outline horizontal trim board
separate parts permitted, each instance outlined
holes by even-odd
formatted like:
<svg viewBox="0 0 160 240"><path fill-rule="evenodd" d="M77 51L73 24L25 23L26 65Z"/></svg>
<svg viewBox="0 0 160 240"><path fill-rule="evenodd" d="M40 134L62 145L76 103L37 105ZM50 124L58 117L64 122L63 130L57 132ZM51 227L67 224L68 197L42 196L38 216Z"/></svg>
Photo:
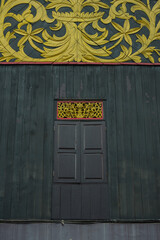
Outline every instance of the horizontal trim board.
<svg viewBox="0 0 160 240"><path fill-rule="evenodd" d="M32 223L30 224L39 223L62 223L62 221L63 221L64 224L92 224L101 223L124 224L144 224L151 223L155 224L156 223L160 223L160 219L117 219L103 220L60 220L42 219L0 219L0 224L7 223L19 224Z"/></svg>
<svg viewBox="0 0 160 240"><path fill-rule="evenodd" d="M25 240L31 239L38 240L43 240L45 239L52 240L54 235L55 240L68 239L75 239L80 240L82 239L87 240L85 239L99 240L99 239L103 240L107 239L110 240L114 239L117 240L121 239L126 240L136 239L137 240L145 240L143 239L152 240L157 240L159 236L160 224L148 223L150 224L129 224L107 223L85 224L70 224L66 225L63 221L61 224L49 223L20 224L8 224L6 223L0 224L0 236L3 236L2 239L11 240L9 239L17 240L21 240L22 238Z"/></svg>

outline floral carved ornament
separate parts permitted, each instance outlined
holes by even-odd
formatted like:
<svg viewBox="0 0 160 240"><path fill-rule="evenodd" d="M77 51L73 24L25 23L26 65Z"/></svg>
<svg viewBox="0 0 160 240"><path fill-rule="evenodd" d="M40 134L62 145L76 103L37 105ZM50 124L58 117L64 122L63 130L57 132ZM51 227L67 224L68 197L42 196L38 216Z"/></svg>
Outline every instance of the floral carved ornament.
<svg viewBox="0 0 160 240"><path fill-rule="evenodd" d="M0 61L33 62L110 62L160 62L160 0L155 1L147 0L90 0L1 0L0 5Z"/></svg>

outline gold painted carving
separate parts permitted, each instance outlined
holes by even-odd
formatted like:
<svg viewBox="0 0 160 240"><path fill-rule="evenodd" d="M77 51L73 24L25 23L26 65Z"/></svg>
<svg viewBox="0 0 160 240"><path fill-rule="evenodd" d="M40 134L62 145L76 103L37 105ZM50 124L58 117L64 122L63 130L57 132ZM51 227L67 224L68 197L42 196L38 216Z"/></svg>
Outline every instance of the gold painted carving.
<svg viewBox="0 0 160 240"><path fill-rule="evenodd" d="M61 101L57 102L57 119L103 119L103 103L101 102L91 102L73 101L75 102L71 101L69 102L67 101Z"/></svg>
<svg viewBox="0 0 160 240"><path fill-rule="evenodd" d="M160 62L160 27L160 0L155 1L147 0L90 0L1 0L0 7L0 61L33 62L70 62L74 61L79 62L125 62L130 61L139 62L148 61L153 63Z"/></svg>

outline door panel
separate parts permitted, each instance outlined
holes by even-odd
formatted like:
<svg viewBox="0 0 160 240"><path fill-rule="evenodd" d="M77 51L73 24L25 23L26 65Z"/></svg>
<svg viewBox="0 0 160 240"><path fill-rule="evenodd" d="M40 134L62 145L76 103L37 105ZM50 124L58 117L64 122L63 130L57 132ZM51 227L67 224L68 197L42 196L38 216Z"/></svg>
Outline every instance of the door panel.
<svg viewBox="0 0 160 240"><path fill-rule="evenodd" d="M104 125L93 123L82 123L82 127L83 127L82 131L83 131L82 135L83 139L83 146L84 150L102 150L103 148L103 137L102 126Z"/></svg>
<svg viewBox="0 0 160 240"><path fill-rule="evenodd" d="M76 150L77 146L77 124L70 123L68 124L64 124L62 123L58 125L57 133L58 145L58 150L62 150L67 151Z"/></svg>
<svg viewBox="0 0 160 240"><path fill-rule="evenodd" d="M68 122L61 121L57 121L55 124L55 149L54 170L54 181L57 182L79 182L80 180L80 143L79 124L78 122L74 122L66 121Z"/></svg>
<svg viewBox="0 0 160 240"><path fill-rule="evenodd" d="M59 179L67 180L72 179L76 180L76 175L77 161L76 154L72 153L62 153L58 154L58 179L61 180Z"/></svg>
<svg viewBox="0 0 160 240"><path fill-rule="evenodd" d="M103 155L101 154L97 154L93 153L95 154L84 154L84 180L95 180L96 182L100 180L104 181L103 180L103 168L104 170L103 163L104 162Z"/></svg>
<svg viewBox="0 0 160 240"><path fill-rule="evenodd" d="M83 146L81 149L81 176L82 182L104 182L106 179L105 174L106 176L106 170L105 172L106 164L105 143L105 123L101 121L102 122L90 122L84 123L86 122L81 122L81 145Z"/></svg>

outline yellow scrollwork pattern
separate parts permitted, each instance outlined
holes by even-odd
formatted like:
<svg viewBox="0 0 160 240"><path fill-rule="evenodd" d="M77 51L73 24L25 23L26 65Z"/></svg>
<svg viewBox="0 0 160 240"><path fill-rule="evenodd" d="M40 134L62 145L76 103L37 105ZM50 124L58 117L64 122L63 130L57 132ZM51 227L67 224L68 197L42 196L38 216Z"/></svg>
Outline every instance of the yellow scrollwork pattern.
<svg viewBox="0 0 160 240"><path fill-rule="evenodd" d="M69 102L65 101L62 102L60 101L58 102L57 103L57 119L103 119L103 103L101 102L86 102L78 101L72 102L74 101Z"/></svg>
<svg viewBox="0 0 160 240"><path fill-rule="evenodd" d="M160 62L160 0L155 1L147 0L63 0L1 0L0 5L0 61L33 62L112 62L153 62Z"/></svg>

